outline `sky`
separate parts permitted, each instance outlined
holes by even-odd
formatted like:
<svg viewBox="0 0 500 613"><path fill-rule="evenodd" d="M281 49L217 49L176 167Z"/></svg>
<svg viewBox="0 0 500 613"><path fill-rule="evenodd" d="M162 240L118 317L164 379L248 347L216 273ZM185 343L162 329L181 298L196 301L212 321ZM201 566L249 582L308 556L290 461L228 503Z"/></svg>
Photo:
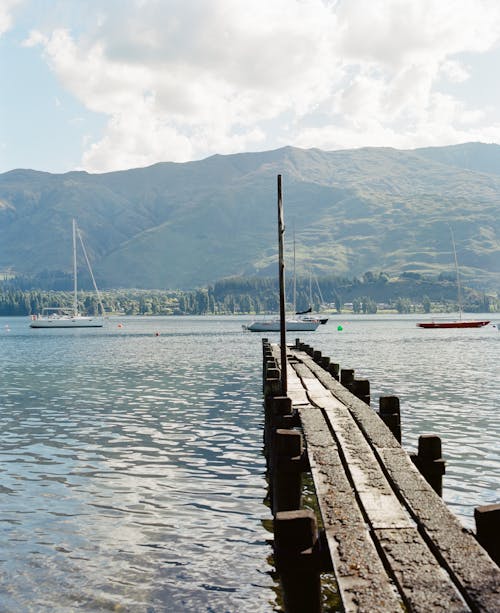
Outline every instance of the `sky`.
<svg viewBox="0 0 500 613"><path fill-rule="evenodd" d="M0 0L0 173L20 167L56 173L78 170L99 173L144 166L164 161L184 162L214 155L275 149L286 145L327 150L380 146L408 149L476 141L500 143L500 2L493 0Z"/></svg>

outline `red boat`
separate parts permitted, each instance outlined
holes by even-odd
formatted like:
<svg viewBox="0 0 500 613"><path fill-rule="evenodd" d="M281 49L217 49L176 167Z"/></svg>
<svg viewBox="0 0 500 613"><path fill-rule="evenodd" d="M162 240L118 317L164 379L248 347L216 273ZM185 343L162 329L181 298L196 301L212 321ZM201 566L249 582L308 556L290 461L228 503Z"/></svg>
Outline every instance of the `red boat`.
<svg viewBox="0 0 500 613"><path fill-rule="evenodd" d="M440 329L463 328L479 328L485 326L491 322L488 320L462 320L462 295L459 270L455 242L454 235L451 227L449 227L453 249L455 266L458 295L459 319L452 321L435 321L421 322L417 323L418 327L429 329Z"/></svg>
<svg viewBox="0 0 500 613"><path fill-rule="evenodd" d="M417 323L417 326L423 328L477 328L485 326L491 322L488 320L482 320L484 321L476 320L459 320L457 321L437 321L423 322Z"/></svg>

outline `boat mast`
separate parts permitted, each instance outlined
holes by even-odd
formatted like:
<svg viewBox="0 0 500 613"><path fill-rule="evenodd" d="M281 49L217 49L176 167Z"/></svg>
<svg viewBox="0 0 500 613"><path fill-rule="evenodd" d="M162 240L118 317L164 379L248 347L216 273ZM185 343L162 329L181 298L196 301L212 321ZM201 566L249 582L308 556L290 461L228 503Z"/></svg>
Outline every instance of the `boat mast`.
<svg viewBox="0 0 500 613"><path fill-rule="evenodd" d="M296 276L296 252L295 229L295 221L293 227L293 316L295 316L296 312L297 285Z"/></svg>
<svg viewBox="0 0 500 613"><path fill-rule="evenodd" d="M76 250L76 223L74 218L72 221L72 227L73 233L72 231L73 241L73 276L74 280L73 311L74 316L76 317L78 313L77 290L77 273Z"/></svg>
<svg viewBox="0 0 500 613"><path fill-rule="evenodd" d="M282 177L280 173L277 177L278 205L278 246L279 276L280 312L280 346L281 368L281 395L287 396L287 358L286 335L285 295L285 273L284 251L283 242L285 230L283 213L282 190Z"/></svg>
<svg viewBox="0 0 500 613"><path fill-rule="evenodd" d="M459 318L461 321L462 317L462 294L460 278L456 248L454 237L454 234L452 230L451 226L449 226L451 237L454 255L455 266L456 272L457 290L458 294Z"/></svg>
<svg viewBox="0 0 500 613"><path fill-rule="evenodd" d="M312 311L313 300L312 299L312 269L310 266L309 273L309 304Z"/></svg>

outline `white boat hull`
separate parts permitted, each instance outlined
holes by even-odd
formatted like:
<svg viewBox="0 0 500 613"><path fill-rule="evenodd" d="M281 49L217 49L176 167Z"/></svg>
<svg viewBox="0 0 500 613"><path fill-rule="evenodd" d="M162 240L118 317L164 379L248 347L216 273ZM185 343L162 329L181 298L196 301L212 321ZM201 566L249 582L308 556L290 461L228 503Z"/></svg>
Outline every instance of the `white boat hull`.
<svg viewBox="0 0 500 613"><path fill-rule="evenodd" d="M264 320L262 321L256 321L244 327L248 330L254 332L280 332L280 320ZM320 324L319 320L310 321L294 320L286 320L286 331L315 331Z"/></svg>
<svg viewBox="0 0 500 613"><path fill-rule="evenodd" d="M98 317L65 317L53 318L47 317L49 318L41 318L33 319L30 324L30 328L80 328L99 327L103 327L104 323L103 319Z"/></svg>

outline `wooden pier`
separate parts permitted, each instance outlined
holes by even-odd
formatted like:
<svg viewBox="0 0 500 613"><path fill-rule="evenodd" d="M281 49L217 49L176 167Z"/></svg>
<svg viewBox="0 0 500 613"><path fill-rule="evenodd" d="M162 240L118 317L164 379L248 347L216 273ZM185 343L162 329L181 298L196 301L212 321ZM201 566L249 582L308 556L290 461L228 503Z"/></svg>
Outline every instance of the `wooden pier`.
<svg viewBox="0 0 500 613"><path fill-rule="evenodd" d="M401 429L398 398L391 396L381 397L378 412L370 408L369 381L356 379L353 370L344 369L299 340L285 350L263 339L263 361L265 421L264 443L269 472L270 501L274 519L274 538L275 564L281 583L285 610L289 613L299 612L312 613L322 610L321 573L334 571L343 611L379 613L500 611L499 527L500 504L476 509L477 535L464 528L440 498L445 464L441 456L441 442L437 436L420 436L418 453L411 457L401 446ZM311 475L317 499L314 510L303 508L302 475L307 472ZM286 367L281 367L285 353Z"/></svg>

